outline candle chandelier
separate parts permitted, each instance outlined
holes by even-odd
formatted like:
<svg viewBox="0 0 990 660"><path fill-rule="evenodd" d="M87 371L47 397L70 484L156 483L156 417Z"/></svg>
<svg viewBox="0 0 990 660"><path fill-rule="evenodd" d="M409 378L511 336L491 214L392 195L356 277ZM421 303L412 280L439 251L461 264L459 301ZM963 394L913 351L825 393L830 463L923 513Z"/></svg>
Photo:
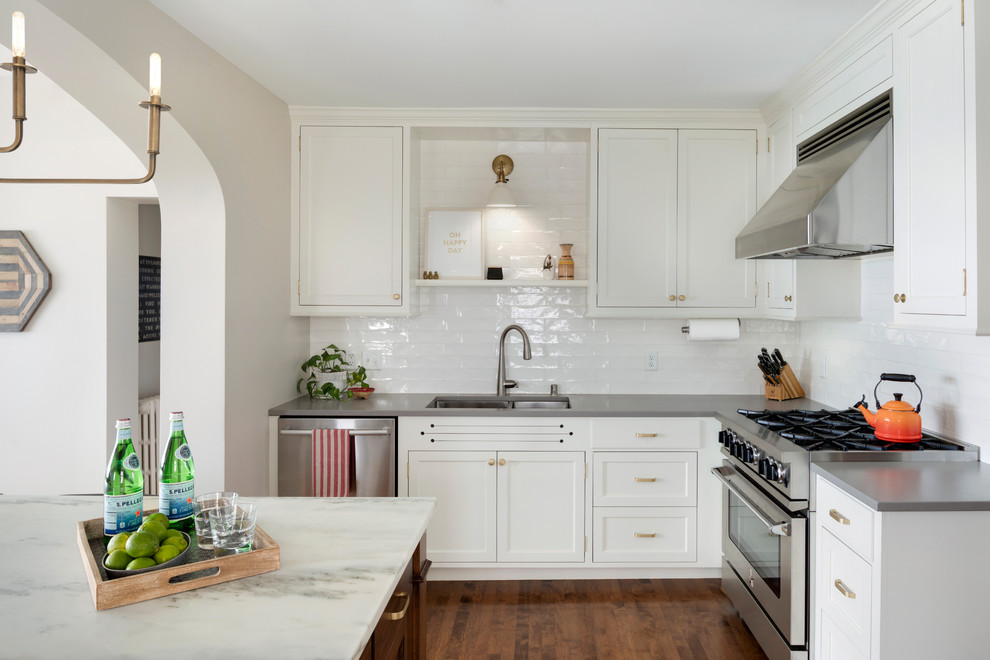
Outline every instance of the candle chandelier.
<svg viewBox="0 0 990 660"><path fill-rule="evenodd" d="M103 184L107 183L140 184L151 180L155 173L156 157L159 152L160 138L160 123L161 113L172 109L161 102L161 59L158 53L152 53L150 57L150 100L138 104L149 111L148 170L144 177L138 178L112 179L104 178L0 178L0 183L86 183ZM25 53L25 22L22 12L14 12L12 18L12 62L0 64L0 68L11 71L13 79L13 116L15 132L13 143L5 147L0 147L0 153L14 151L21 145L23 134L23 123L26 119L26 102L25 81L26 75L36 73L37 69L26 64Z"/></svg>

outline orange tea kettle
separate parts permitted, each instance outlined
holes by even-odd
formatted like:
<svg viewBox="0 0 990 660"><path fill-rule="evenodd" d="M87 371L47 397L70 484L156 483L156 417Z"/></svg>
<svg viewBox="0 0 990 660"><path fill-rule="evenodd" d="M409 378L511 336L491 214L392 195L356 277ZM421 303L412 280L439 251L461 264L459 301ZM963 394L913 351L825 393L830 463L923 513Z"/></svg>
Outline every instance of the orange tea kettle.
<svg viewBox="0 0 990 660"><path fill-rule="evenodd" d="M854 407L860 410L868 423L875 428L875 436L879 439L892 442L916 442L922 438L922 431L920 411L923 395L914 375L890 373L883 373L875 388L874 393L877 409L875 414L869 411L866 405L865 395ZM894 393L894 400L889 401L881 406L877 394L878 387L884 380L896 382L911 382L919 389L919 401L916 407L902 400L903 393Z"/></svg>

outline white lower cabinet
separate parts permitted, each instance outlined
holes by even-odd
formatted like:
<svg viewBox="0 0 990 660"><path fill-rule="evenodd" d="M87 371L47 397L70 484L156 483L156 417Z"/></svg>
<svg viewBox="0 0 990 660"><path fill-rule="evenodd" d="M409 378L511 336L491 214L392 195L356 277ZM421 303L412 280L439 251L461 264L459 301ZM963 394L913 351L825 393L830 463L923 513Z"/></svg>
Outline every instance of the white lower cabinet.
<svg viewBox="0 0 990 660"><path fill-rule="evenodd" d="M814 623L811 648L817 660L881 659L886 660L929 660L933 658L987 658L985 638L985 596L990 588L990 577L983 568L990 539L990 511L877 511L820 474L815 479L817 509L815 514L812 613ZM891 483L911 479L912 472L890 475Z"/></svg>
<svg viewBox="0 0 990 660"><path fill-rule="evenodd" d="M616 577L715 577L721 565L721 487L707 472L722 461L716 436L721 424L711 418L634 418L417 416L398 419L399 466L398 492L401 496L437 498L436 511L427 531L427 557L450 579L492 579L501 572L505 576Z"/></svg>
<svg viewBox="0 0 990 660"><path fill-rule="evenodd" d="M584 560L584 452L522 451L409 451L409 495L415 497L437 497L437 510L429 526L428 551L431 561L439 562L571 562Z"/></svg>

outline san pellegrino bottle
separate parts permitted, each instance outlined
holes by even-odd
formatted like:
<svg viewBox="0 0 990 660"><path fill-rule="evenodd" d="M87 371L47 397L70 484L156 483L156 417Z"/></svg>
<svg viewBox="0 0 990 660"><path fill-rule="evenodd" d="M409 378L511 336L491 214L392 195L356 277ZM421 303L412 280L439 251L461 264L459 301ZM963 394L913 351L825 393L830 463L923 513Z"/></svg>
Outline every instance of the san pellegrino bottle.
<svg viewBox="0 0 990 660"><path fill-rule="evenodd" d="M169 519L171 528L182 529L191 529L193 525L194 505L194 463L191 450L184 434L183 412L171 412L170 417L170 436L166 447L162 454L159 475L159 512L165 513Z"/></svg>
<svg viewBox="0 0 990 660"><path fill-rule="evenodd" d="M133 532L142 524L144 479L139 458L132 443L130 419L117 419L116 424L116 443L107 466L104 489L104 535L111 536L123 532Z"/></svg>

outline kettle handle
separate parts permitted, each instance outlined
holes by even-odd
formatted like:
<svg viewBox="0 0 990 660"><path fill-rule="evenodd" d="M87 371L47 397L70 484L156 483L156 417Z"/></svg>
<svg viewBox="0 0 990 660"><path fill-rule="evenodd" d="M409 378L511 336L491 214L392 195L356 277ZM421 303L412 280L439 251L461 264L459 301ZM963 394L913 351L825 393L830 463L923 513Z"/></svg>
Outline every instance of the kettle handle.
<svg viewBox="0 0 990 660"><path fill-rule="evenodd" d="M923 393L921 389L917 384L915 375L895 373L883 373L875 388L874 394L877 408L879 410L881 406L877 393L880 383L884 381L901 382L906 382L913 383L919 392L919 401L915 409L915 413L920 413L921 405L923 398Z"/></svg>

